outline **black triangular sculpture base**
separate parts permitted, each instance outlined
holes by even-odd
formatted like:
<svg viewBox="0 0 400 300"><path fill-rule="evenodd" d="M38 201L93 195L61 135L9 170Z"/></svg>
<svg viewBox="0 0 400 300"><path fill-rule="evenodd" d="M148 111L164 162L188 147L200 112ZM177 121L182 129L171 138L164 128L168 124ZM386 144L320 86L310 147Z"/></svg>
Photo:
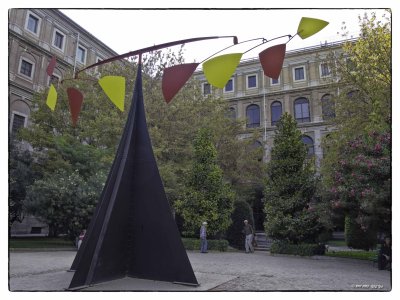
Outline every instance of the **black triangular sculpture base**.
<svg viewBox="0 0 400 300"><path fill-rule="evenodd" d="M86 235L71 267L75 272L69 287L71 290L128 276L138 278L198 285L198 283L183 245L166 196L153 152L147 128L143 101L141 65L139 65L133 96L132 103L117 153Z"/></svg>

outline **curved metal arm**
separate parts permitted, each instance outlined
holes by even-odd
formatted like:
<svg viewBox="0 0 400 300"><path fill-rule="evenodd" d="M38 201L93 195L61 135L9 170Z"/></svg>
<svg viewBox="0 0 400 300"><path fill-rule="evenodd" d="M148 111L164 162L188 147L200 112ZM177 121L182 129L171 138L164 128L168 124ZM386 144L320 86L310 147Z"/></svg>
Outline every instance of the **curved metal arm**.
<svg viewBox="0 0 400 300"><path fill-rule="evenodd" d="M236 39L236 43L235 41L234 44L222 49L202 60L199 64L201 64L212 57L221 52L237 45L253 41L262 39L264 43L265 38L253 38L255 39L251 39L240 42L240 44Z"/></svg>
<svg viewBox="0 0 400 300"><path fill-rule="evenodd" d="M271 41L285 37L288 37L289 38L288 42L285 43L288 43L292 38L293 37L289 34L287 35L283 35L275 38L269 39L271 40L263 39L262 43L259 44L255 46L244 52L244 54L251 51L252 50L262 45Z"/></svg>
<svg viewBox="0 0 400 300"><path fill-rule="evenodd" d="M236 36L208 36L210 37L205 37L193 38L181 40L165 43L144 48L137 50L132 51L127 53L112 57L96 63L76 72L74 78L77 79L79 73L83 71L103 64L133 56L139 55L140 56L145 53L161 49L178 45L205 40L213 39L226 38L233 38L233 43L236 44L239 42Z"/></svg>

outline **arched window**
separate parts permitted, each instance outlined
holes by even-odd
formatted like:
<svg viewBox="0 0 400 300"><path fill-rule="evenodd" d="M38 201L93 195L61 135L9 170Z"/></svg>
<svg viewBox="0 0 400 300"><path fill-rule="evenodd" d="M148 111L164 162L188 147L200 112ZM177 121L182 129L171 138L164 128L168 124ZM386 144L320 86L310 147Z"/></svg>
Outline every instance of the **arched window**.
<svg viewBox="0 0 400 300"><path fill-rule="evenodd" d="M308 136L304 135L302 138L302 142L307 146L308 151L307 154L309 158L311 156L314 155L314 143L312 138Z"/></svg>
<svg viewBox="0 0 400 300"><path fill-rule="evenodd" d="M295 100L294 104L295 116L297 122L299 123L310 122L310 115L309 106L309 102L306 98L302 97Z"/></svg>
<svg viewBox="0 0 400 300"><path fill-rule="evenodd" d="M279 120L281 118L282 112L282 106L281 102L277 101L274 101L271 105L271 125L276 125L276 124Z"/></svg>
<svg viewBox="0 0 400 300"><path fill-rule="evenodd" d="M231 107L230 106L228 113L228 118L232 119L230 120L235 120L236 118L236 112L235 108Z"/></svg>
<svg viewBox="0 0 400 300"><path fill-rule="evenodd" d="M252 128L261 126L260 125L260 109L258 105L252 104L247 107L246 112L247 124L247 128Z"/></svg>
<svg viewBox="0 0 400 300"><path fill-rule="evenodd" d="M26 127L26 124L27 116L23 114L15 112L12 113L11 122L11 133L15 134L16 133L22 128Z"/></svg>
<svg viewBox="0 0 400 300"><path fill-rule="evenodd" d="M330 94L326 94L321 98L322 112L323 118L324 120L328 120L334 118L335 116L335 108L333 100L331 95Z"/></svg>
<svg viewBox="0 0 400 300"><path fill-rule="evenodd" d="M10 131L13 135L14 134L19 131L19 129L27 126L28 119L28 115L29 117L31 111L31 107L29 105L26 100L23 100L18 97L18 98L12 100L10 107L11 116L10 117Z"/></svg>

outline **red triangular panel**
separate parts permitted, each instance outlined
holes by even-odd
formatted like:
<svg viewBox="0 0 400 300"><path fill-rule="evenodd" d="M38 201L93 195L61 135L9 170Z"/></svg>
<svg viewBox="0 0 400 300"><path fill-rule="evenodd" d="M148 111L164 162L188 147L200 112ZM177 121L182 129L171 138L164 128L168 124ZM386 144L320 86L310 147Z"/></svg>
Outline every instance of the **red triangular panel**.
<svg viewBox="0 0 400 300"><path fill-rule="evenodd" d="M46 71L48 75L48 76L52 76L52 75L54 71L54 69L56 65L56 58L57 57L53 56L46 70Z"/></svg>
<svg viewBox="0 0 400 300"><path fill-rule="evenodd" d="M197 63L191 63L187 64L183 64L169 67L164 70L162 81L162 90L164 98L168 104L173 97L174 97L187 81L193 73L199 64Z"/></svg>
<svg viewBox="0 0 400 300"><path fill-rule="evenodd" d="M274 79L278 79L282 68L285 55L286 48L286 44L279 44L266 49L259 53L260 62L263 68L264 74L269 77Z"/></svg>
<svg viewBox="0 0 400 300"><path fill-rule="evenodd" d="M76 126L83 101L83 97L82 93L78 90L74 88L68 88L67 91L69 102L71 115L73 126Z"/></svg>

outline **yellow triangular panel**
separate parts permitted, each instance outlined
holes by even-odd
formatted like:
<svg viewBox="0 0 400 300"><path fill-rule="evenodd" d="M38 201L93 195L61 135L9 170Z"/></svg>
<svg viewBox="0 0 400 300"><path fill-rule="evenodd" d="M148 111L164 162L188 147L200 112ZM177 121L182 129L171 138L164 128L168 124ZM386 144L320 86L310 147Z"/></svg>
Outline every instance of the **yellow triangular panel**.
<svg viewBox="0 0 400 300"><path fill-rule="evenodd" d="M303 39L305 39L313 35L321 30L329 24L330 23L323 20L312 18L303 17L300 22L299 25L297 32L299 36Z"/></svg>
<svg viewBox="0 0 400 300"><path fill-rule="evenodd" d="M102 88L105 93L114 104L122 111L124 111L125 88L125 78L121 76L105 76L98 80L99 84Z"/></svg>
<svg viewBox="0 0 400 300"><path fill-rule="evenodd" d="M47 106L53 111L54 111L57 101L57 92L53 84L51 84L49 90L46 102Z"/></svg>
<svg viewBox="0 0 400 300"><path fill-rule="evenodd" d="M241 53L234 53L230 54L227 54L215 57L203 63L203 70L206 78L210 84L218 88L224 88L226 84L229 80L234 72L237 66L238 65L243 54Z"/></svg>

